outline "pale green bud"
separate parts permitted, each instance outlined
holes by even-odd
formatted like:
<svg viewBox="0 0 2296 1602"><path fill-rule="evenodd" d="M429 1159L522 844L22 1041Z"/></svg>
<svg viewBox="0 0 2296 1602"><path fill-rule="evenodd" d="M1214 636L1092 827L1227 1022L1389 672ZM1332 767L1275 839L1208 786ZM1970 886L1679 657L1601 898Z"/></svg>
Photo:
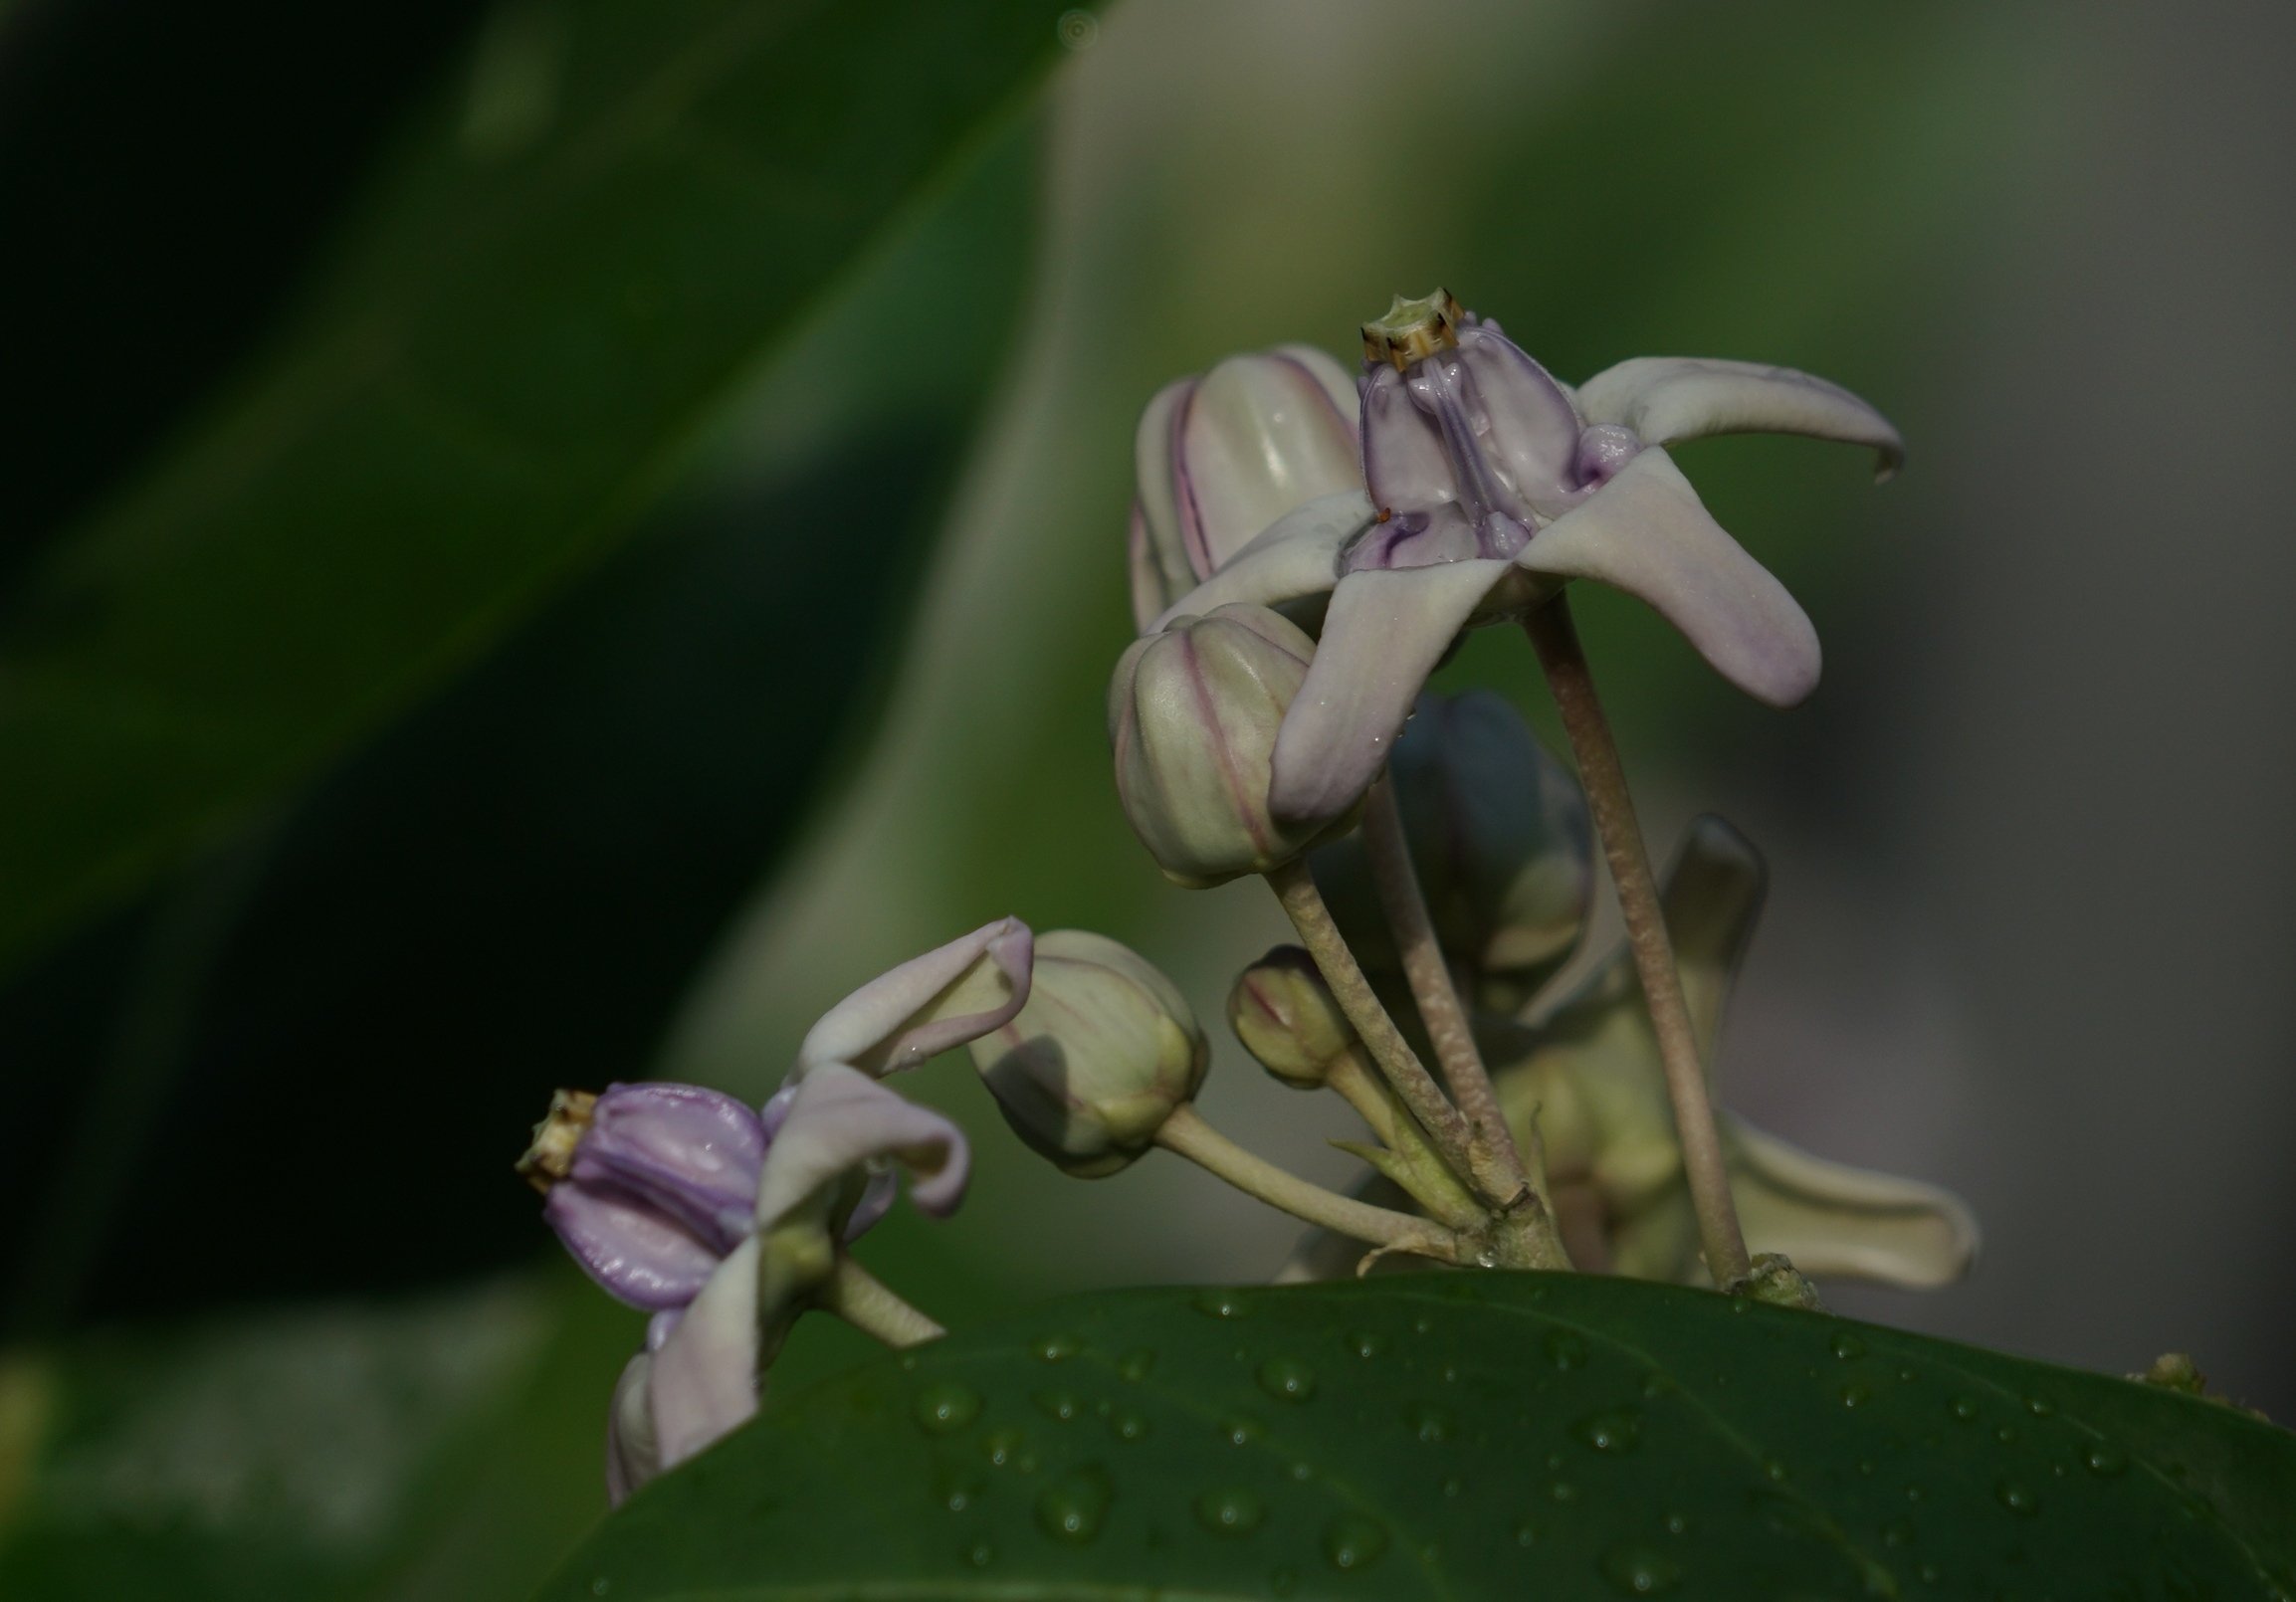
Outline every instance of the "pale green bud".
<svg viewBox="0 0 2296 1602"><path fill-rule="evenodd" d="M1276 823L1268 807L1271 756L1283 718L1307 672L1316 647L1300 629L1268 608L1230 603L1202 617L1184 616L1131 646L1117 666L1110 691L1109 719L1119 793L1130 823L1168 878L1188 888L1205 888L1248 873L1266 873L1353 826L1356 813L1295 824Z"/></svg>
<svg viewBox="0 0 2296 1602"><path fill-rule="evenodd" d="M1583 927L1593 886L1591 836L1583 797L1573 777L1543 746L1512 705L1492 691L1474 690L1457 696L1423 695L1390 759L1389 776L1416 872L1439 940L1447 955L1483 975L1534 985L1568 957ZM1311 862L1318 882L1360 961L1375 969L1400 968L1357 838L1319 848Z"/></svg>
<svg viewBox="0 0 2296 1602"><path fill-rule="evenodd" d="M1193 1098L1209 1065L1208 1043L1182 993L1152 965L1119 942L1089 931L1063 928L1037 936L1028 1002L1008 1024L970 1044L974 1063L1007 1121L1025 1142L1074 1176L1097 1177L1115 1173L1145 1153L1174 1108Z"/></svg>
<svg viewBox="0 0 2296 1602"><path fill-rule="evenodd" d="M1240 975L1229 997L1228 1018L1239 1040L1272 1076L1295 1089L1314 1090L1326 1084L1334 1064L1358 1038L1309 953L1298 946L1277 946Z"/></svg>

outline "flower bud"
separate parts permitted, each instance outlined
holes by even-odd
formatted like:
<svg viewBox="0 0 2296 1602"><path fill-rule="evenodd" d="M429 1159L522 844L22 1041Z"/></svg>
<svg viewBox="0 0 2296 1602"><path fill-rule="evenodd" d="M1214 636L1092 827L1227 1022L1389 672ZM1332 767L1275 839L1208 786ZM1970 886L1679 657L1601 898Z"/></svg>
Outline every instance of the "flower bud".
<svg viewBox="0 0 2296 1602"><path fill-rule="evenodd" d="M1157 394L1144 412L1135 446L1139 488L1132 523L1133 594L1138 625L1143 628L1285 513L1321 497L1361 488L1356 383L1337 361L1311 346L1289 345L1227 358L1205 375L1178 380Z"/></svg>
<svg viewBox="0 0 2296 1602"><path fill-rule="evenodd" d="M1313 1090L1325 1085L1333 1064L1357 1038L1310 954L1301 947L1278 945L1240 975L1229 997L1228 1018L1243 1046L1271 1075L1294 1089Z"/></svg>
<svg viewBox="0 0 2296 1602"><path fill-rule="evenodd" d="M1174 1108L1194 1096L1208 1067L1208 1043L1183 995L1153 966L1120 943L1087 930L1048 931L1037 939L1029 1001L1008 1024L971 1044L975 1065L1009 1123L1025 1142L1074 1176L1099 1177L1119 1171L1144 1153Z"/></svg>
<svg viewBox="0 0 2296 1602"><path fill-rule="evenodd" d="M1354 825L1354 808L1341 817L1279 825L1269 812L1270 761L1278 730L1314 654L1314 645L1300 629L1267 608L1231 603L1203 617L1179 617L1165 631L1138 640L1121 659L1112 681L1109 713L1118 787L1128 820L1168 878L1188 888L1206 888L1246 873L1265 872Z"/></svg>
<svg viewBox="0 0 2296 1602"><path fill-rule="evenodd" d="M1547 752L1510 703L1491 691L1474 690L1455 697L1423 695L1390 759L1389 774L1415 868L1439 941L1451 959L1520 988L1534 985L1565 960L1581 932L1593 887L1591 839L1583 796L1572 776ZM1400 968L1358 839L1319 848L1311 862L1318 882L1359 960L1382 971Z"/></svg>

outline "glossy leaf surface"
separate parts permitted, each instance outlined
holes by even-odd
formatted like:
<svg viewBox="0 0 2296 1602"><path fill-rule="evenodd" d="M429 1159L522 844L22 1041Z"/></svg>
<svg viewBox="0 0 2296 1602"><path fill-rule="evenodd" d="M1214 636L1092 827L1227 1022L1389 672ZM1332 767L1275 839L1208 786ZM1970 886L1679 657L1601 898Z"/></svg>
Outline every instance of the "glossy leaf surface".
<svg viewBox="0 0 2296 1602"><path fill-rule="evenodd" d="M633 1500L543 1587L543 1598L782 1597L1329 1597L1712 1596L2281 1596L2296 1556L2296 1437L2220 1404L1845 1320L1623 1280L1528 1275L1418 1278L1280 1289L1142 1291L1075 1299L819 1382Z"/></svg>

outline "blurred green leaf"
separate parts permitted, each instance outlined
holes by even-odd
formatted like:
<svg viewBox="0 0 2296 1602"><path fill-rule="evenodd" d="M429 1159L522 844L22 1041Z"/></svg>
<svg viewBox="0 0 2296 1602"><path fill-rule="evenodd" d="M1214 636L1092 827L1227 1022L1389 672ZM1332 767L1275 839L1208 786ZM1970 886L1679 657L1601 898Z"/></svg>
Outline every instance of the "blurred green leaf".
<svg viewBox="0 0 2296 1602"><path fill-rule="evenodd" d="M635 1498L561 1566L543 1598L1048 1597L1500 1597L1606 1594L1972 1596L2037 1589L2059 1595L2280 1595L2296 1578L2296 1437L2221 1404L1909 1334L1668 1287L1594 1277L1478 1275L1243 1291L1139 1291L1070 1300L819 1382Z"/></svg>
<svg viewBox="0 0 2296 1602"><path fill-rule="evenodd" d="M139 483L63 546L17 601L0 636L0 957L14 956L70 918L129 888L482 650L544 593L626 530L676 475L731 392L800 326L893 218L1013 115L1055 42L1055 7L1033 0L897 0L869 11L759 0L698 0L640 8L516 0L485 29L460 99L435 106L277 353Z"/></svg>

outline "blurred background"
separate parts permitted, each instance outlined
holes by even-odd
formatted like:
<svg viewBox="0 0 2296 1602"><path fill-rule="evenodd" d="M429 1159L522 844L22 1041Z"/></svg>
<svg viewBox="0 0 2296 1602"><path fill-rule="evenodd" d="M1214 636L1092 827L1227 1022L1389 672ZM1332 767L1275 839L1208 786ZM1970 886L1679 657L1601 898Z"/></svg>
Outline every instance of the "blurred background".
<svg viewBox="0 0 2296 1602"><path fill-rule="evenodd" d="M554 1086L676 1076L762 1098L817 1012L884 966L1003 912L1133 941L1216 1016L1233 970L1283 934L1264 892L1165 887L1115 808L1100 706L1128 626L1121 555L1135 417L1155 386L1236 350L1300 338L1352 360L1357 323L1440 282L1572 381L1633 353L1720 354L1810 368L1873 399L1910 439L1909 471L1877 492L1858 453L1788 439L1708 440L1680 454L1716 513L1804 600L1827 646L1825 686L1787 714L1740 700L1634 602L1591 591L1577 607L1659 854L1696 811L1723 811L1769 852L1774 891L1724 1037L1723 1100L1816 1153L1949 1184L1982 1214L1986 1256L1969 1285L1928 1298L1842 1290L1852 1313L2118 1372L2174 1347L2277 1418L2296 1413L2293 926L2296 542L2276 473L2295 425L2296 19L2266 4L1870 6L1539 0L1131 0L1093 12L1006 0L739 3L18 0L0 7L0 1590L13 1597L468 1598L521 1595L601 1510L603 1404L639 1325L564 1266L509 1166ZM1294 1230L1161 1154L1099 1183L1064 1180L1013 1142L957 1058L908 1082L976 1134L973 1194L945 1226L897 1211L862 1256L946 1321L1097 1284L1269 1276ZM1266 1080L1223 1038L1204 1110L1251 1145L1338 1182L1344 1119ZM1489 630L1444 671L1555 726L1523 639ZM775 1375L785 1386L858 1354L858 1339L809 1319Z"/></svg>

